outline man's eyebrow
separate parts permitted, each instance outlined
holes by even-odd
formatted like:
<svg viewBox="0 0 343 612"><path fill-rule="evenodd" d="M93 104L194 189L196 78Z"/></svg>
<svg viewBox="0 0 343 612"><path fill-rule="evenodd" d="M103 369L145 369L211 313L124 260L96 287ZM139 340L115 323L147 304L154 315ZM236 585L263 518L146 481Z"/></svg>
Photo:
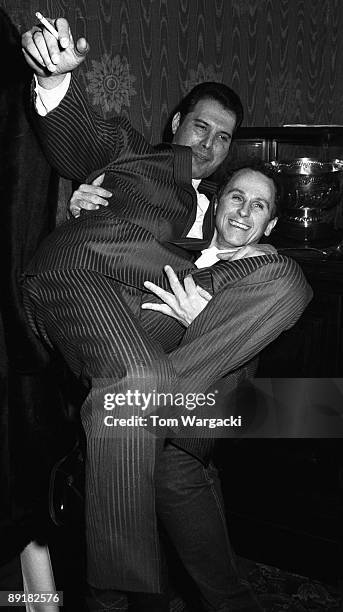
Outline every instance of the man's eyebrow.
<svg viewBox="0 0 343 612"><path fill-rule="evenodd" d="M243 195L245 195L245 191L239 188L233 187L233 188L226 190L225 190L224 194L229 194L236 191L237 192L238 192Z"/></svg>

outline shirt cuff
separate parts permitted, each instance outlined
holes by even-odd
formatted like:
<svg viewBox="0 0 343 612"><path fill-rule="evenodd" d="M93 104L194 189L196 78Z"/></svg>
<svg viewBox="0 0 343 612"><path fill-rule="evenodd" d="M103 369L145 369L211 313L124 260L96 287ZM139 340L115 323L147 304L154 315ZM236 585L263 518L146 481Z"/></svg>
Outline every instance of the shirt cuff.
<svg viewBox="0 0 343 612"><path fill-rule="evenodd" d="M37 79L36 75L34 75L35 83L35 89L36 97L35 104L37 113L41 116L45 116L48 113L56 108L65 96L70 84L71 78L71 73L67 73L64 78L64 79L59 85L52 89L46 89L40 86Z"/></svg>

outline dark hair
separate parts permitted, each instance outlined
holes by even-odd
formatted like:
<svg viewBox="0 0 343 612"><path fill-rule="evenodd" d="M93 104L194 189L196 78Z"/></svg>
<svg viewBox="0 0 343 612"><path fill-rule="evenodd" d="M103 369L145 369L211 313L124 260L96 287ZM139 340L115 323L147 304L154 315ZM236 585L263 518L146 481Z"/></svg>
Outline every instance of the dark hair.
<svg viewBox="0 0 343 612"><path fill-rule="evenodd" d="M228 184L237 173L242 170L251 170L262 174L273 181L275 189L275 197L274 208L272 212L272 218L280 215L280 187L278 174L270 163L266 162L257 158L252 158L245 161L240 161L233 164L231 163L227 173L219 186L217 196L219 200L225 191Z"/></svg>
<svg viewBox="0 0 343 612"><path fill-rule="evenodd" d="M195 106L200 100L207 99L211 99L216 101L224 107L227 110L234 113L236 117L236 123L234 131L241 125L244 113L241 101L238 95L229 87L223 83L211 82L204 82L195 86L181 101L172 114L180 113L180 124L181 124L186 115L193 111Z"/></svg>

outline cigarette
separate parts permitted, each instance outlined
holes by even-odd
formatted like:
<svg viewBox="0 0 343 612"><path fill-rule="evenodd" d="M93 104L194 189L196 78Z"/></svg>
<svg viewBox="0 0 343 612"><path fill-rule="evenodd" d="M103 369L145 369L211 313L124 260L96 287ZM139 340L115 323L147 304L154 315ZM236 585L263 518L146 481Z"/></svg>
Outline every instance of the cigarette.
<svg viewBox="0 0 343 612"><path fill-rule="evenodd" d="M40 12L36 12L35 14L37 18L42 24L57 40L59 39L59 35L57 31L50 23Z"/></svg>

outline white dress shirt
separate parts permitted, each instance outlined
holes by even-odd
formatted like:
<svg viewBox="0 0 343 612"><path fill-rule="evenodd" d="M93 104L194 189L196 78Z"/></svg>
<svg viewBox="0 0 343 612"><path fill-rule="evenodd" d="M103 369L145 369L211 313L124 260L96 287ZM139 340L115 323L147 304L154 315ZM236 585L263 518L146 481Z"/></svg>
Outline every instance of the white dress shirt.
<svg viewBox="0 0 343 612"><path fill-rule="evenodd" d="M206 249L203 250L201 255L194 263L197 268L203 268L211 266L217 262L222 260L217 257L217 253L230 253L232 256L238 249L218 249L214 244Z"/></svg>
<svg viewBox="0 0 343 612"><path fill-rule="evenodd" d="M35 104L37 113L41 116L45 116L51 111L57 107L64 97L69 87L71 79L71 73L67 73L65 76L63 81L56 87L52 89L46 89L40 86L37 79L36 75L34 75L35 83L35 87L36 97Z"/></svg>
<svg viewBox="0 0 343 612"><path fill-rule="evenodd" d="M192 179L192 185L196 192L197 200L197 207L196 218L194 223L187 235L190 238L194 238L203 239L203 225L204 217L210 203L208 198L202 193L198 193L198 187L202 179Z"/></svg>

